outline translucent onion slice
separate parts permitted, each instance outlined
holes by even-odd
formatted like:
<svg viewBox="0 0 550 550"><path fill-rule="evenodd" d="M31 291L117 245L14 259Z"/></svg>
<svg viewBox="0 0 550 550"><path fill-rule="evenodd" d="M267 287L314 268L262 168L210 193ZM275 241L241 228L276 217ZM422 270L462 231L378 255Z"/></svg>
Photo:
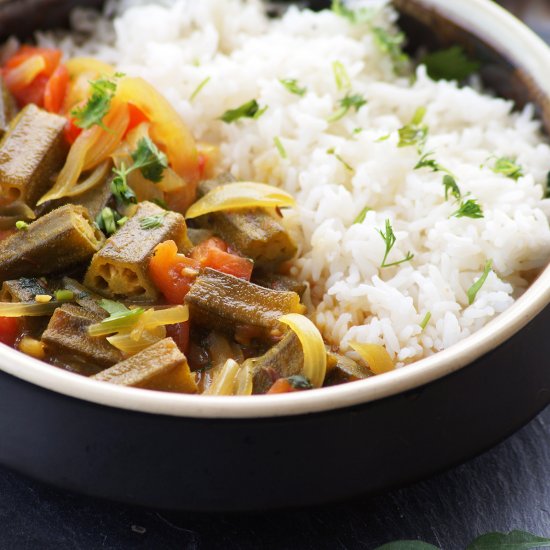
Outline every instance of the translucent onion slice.
<svg viewBox="0 0 550 550"><path fill-rule="evenodd" d="M252 372L248 365L244 363L240 368L235 378L234 385L234 391L235 395L251 395L253 388L253 379Z"/></svg>
<svg viewBox="0 0 550 550"><path fill-rule="evenodd" d="M377 344L366 344L350 341L349 344L361 357L368 365L371 370L376 374L380 374L391 371L395 369L395 365L386 349L382 346Z"/></svg>
<svg viewBox="0 0 550 550"><path fill-rule="evenodd" d="M144 315L144 310L141 308L136 308L120 313L114 314L98 323L93 324L88 327L88 332L90 336L97 337L133 329L136 325L140 316Z"/></svg>
<svg viewBox="0 0 550 550"><path fill-rule="evenodd" d="M139 317L135 326L132 330L130 335L132 339L139 340L145 331L150 331L156 327L186 322L189 318L189 310L187 305L179 305L169 308L156 310L152 309L147 310L143 315Z"/></svg>
<svg viewBox="0 0 550 550"><path fill-rule="evenodd" d="M111 109L104 119L104 123L108 130L95 126L82 132L77 138L70 149L67 160L54 185L36 204L39 205L50 200L57 199L82 192L82 188L78 188L78 181L83 171L94 167L107 159L118 147L128 125L129 119L128 105L113 101ZM75 192L75 188L80 190Z"/></svg>
<svg viewBox="0 0 550 550"><path fill-rule="evenodd" d="M240 182L223 185L217 187L197 201L186 211L186 218L195 218L202 215L218 211L254 207L290 207L295 205L295 200L291 195L276 187L266 184L251 182Z"/></svg>
<svg viewBox="0 0 550 550"><path fill-rule="evenodd" d="M56 308L60 306L61 302L52 301L48 303L14 303L0 302L0 317L39 317L52 315Z"/></svg>
<svg viewBox="0 0 550 550"><path fill-rule="evenodd" d="M304 360L303 373L309 380L313 387L319 388L323 384L326 372L326 351L323 339L318 329L313 322L303 315L292 313L280 317L278 321L290 327L296 334L302 345Z"/></svg>
<svg viewBox="0 0 550 550"><path fill-rule="evenodd" d="M66 196L70 197L85 193L87 191L95 187L105 181L111 171L112 163L110 159L107 159L97 166L84 180L77 184L69 191L67 191Z"/></svg>
<svg viewBox="0 0 550 550"><path fill-rule="evenodd" d="M112 345L127 355L132 355L136 354L166 337L166 329L162 326L158 326L151 330L144 331L139 339L132 338L130 331L121 332L115 335L107 337L107 341Z"/></svg>
<svg viewBox="0 0 550 550"><path fill-rule="evenodd" d="M16 67L6 71L4 78L6 85L10 91L15 92L20 91L28 85L45 69L46 65L45 61L42 55L33 55Z"/></svg>
<svg viewBox="0 0 550 550"><path fill-rule="evenodd" d="M240 368L239 364L234 359L228 359L219 372L208 389L203 392L204 395L235 395L235 386L236 378L239 372Z"/></svg>
<svg viewBox="0 0 550 550"><path fill-rule="evenodd" d="M131 103L141 110L150 121L150 137L166 154L170 164L177 174L183 178L194 193L198 179L198 156L195 141L191 133L179 115L167 100L151 85L141 78L124 77L118 83L116 96L119 100Z"/></svg>

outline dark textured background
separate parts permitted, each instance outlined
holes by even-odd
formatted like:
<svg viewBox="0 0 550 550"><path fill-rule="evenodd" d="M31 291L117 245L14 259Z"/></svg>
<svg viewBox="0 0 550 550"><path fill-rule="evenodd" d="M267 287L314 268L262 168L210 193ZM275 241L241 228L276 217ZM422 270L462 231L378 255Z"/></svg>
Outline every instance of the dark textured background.
<svg viewBox="0 0 550 550"><path fill-rule="evenodd" d="M550 407L521 431L491 451L461 466L426 481L381 495L320 508L253 515L209 515L160 512L95 500L55 490L0 468L0 550L71 549L199 549L220 548L228 550L277 549L373 549L386 542L398 539L419 539L435 544L446 550L462 550L475 537L488 531L521 529L550 537ZM501 0L509 9L513 9L550 42L550 0ZM338 475L339 468L346 468L344 456L341 464L327 464L327 475ZM357 471L357 476L377 473Z"/></svg>

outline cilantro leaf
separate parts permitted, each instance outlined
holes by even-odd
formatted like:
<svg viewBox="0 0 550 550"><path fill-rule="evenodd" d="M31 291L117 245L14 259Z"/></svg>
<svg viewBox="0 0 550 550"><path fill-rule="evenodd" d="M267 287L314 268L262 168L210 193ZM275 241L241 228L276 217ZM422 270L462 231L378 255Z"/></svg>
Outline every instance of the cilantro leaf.
<svg viewBox="0 0 550 550"><path fill-rule="evenodd" d="M426 107L419 107L415 112L410 123L404 126L398 130L399 137L398 148L417 145L419 150L422 149L426 142L429 129L427 125L421 125L426 113Z"/></svg>
<svg viewBox="0 0 550 550"><path fill-rule="evenodd" d="M460 189L454 177L447 173L443 178L443 183L445 191L445 200L448 200L449 193L457 200L460 200L462 196Z"/></svg>
<svg viewBox="0 0 550 550"><path fill-rule="evenodd" d="M375 42L381 52L389 55L394 65L395 69L399 69L408 59L408 55L402 51L402 46L405 37L403 33L391 34L385 29L381 27L374 27L372 30Z"/></svg>
<svg viewBox="0 0 550 550"><path fill-rule="evenodd" d="M106 299L103 299L98 302L99 306L112 316L113 315L120 315L126 313L130 310L122 303Z"/></svg>
<svg viewBox="0 0 550 550"><path fill-rule="evenodd" d="M486 263L483 273L475 283L467 290L467 294L469 305L473 304L477 295L477 294L485 282L492 268L493 262L490 258Z"/></svg>
<svg viewBox="0 0 550 550"><path fill-rule="evenodd" d="M340 108L326 120L330 123L338 121L346 115L350 109L354 108L356 112L363 106L367 103L366 99L362 95L358 94L348 94L343 98L338 101Z"/></svg>
<svg viewBox="0 0 550 550"><path fill-rule="evenodd" d="M373 209L369 206L365 206L359 213L355 219L353 223L354 224L359 224L363 223L366 218L367 213Z"/></svg>
<svg viewBox="0 0 550 550"><path fill-rule="evenodd" d="M539 548L546 548L550 547L550 538L539 537L529 533L515 530L507 534L501 533L492 533L481 536L476 539L468 546L466 550L499 550L503 549L512 550L525 550Z"/></svg>
<svg viewBox="0 0 550 550"><path fill-rule="evenodd" d="M307 87L301 87L296 79L292 79L286 78L288 79L279 79L279 82L291 93L300 96L304 96L307 92Z"/></svg>
<svg viewBox="0 0 550 550"><path fill-rule="evenodd" d="M351 172L355 172L354 168L342 158L342 156L337 153L336 152L334 148L330 148L325 152L330 155L334 155L337 160L342 164L347 171Z"/></svg>
<svg viewBox="0 0 550 550"><path fill-rule="evenodd" d="M424 331L428 324L432 316L432 315L430 311L428 311L423 319L420 324L422 331Z"/></svg>
<svg viewBox="0 0 550 550"><path fill-rule="evenodd" d="M268 107L266 106L260 109L258 102L254 99L249 101L234 109L227 110L220 118L223 121L229 124L234 122L242 118L248 118L257 119L266 111Z"/></svg>
<svg viewBox="0 0 550 550"><path fill-rule="evenodd" d="M74 117L74 124L83 129L88 129L96 124L105 130L106 128L103 123L103 119L110 110L111 102L116 92L117 86L116 79L124 75L121 73L116 73L112 79L102 77L94 81L90 81L91 94L87 102L84 106L73 109L70 114Z"/></svg>
<svg viewBox="0 0 550 550"><path fill-rule="evenodd" d="M371 9L365 8L354 10L347 7L342 0L332 0L331 9L334 13L346 19L353 24L359 24L370 23L375 12Z"/></svg>
<svg viewBox="0 0 550 550"><path fill-rule="evenodd" d="M113 172L115 175L111 182L111 191L119 205L137 204L137 198L133 190L129 186L127 182L127 175L132 172L132 168L126 168L125 164L121 163L120 169L113 168Z"/></svg>
<svg viewBox="0 0 550 550"><path fill-rule="evenodd" d="M434 153L432 152L428 152L423 155L415 166L414 168L415 170L423 168L430 168L434 172L442 171L447 172L447 169L446 169L434 159L430 158Z"/></svg>
<svg viewBox="0 0 550 550"><path fill-rule="evenodd" d="M162 175L168 164L167 158L165 154L161 152L149 137L144 137L138 141L136 150L131 155L134 162L131 168L132 170L139 169L145 178L156 183L162 181Z"/></svg>
<svg viewBox="0 0 550 550"><path fill-rule="evenodd" d="M163 212L158 214L142 218L139 220L141 229L146 230L156 229L157 228L162 227L164 218L168 212Z"/></svg>
<svg viewBox="0 0 550 550"><path fill-rule="evenodd" d="M294 389L298 389L302 390L307 389L312 389L313 387L310 381L305 376L301 375L288 376L287 380Z"/></svg>
<svg viewBox="0 0 550 550"><path fill-rule="evenodd" d="M107 235L113 235L120 226L117 222L118 222L122 219L120 215L117 211L112 209L106 206L97 216L95 221L101 231Z"/></svg>
<svg viewBox="0 0 550 550"><path fill-rule="evenodd" d="M448 49L442 50L427 54L423 59L422 62L426 67L429 76L434 80L452 80L463 81L472 74L478 71L480 67L480 63L468 58L461 47L455 45Z"/></svg>
<svg viewBox="0 0 550 550"><path fill-rule="evenodd" d="M500 157L495 160L495 164L492 168L493 173L501 174L516 181L520 178L524 176L523 170L522 166L516 164L515 160L511 159L507 157Z"/></svg>
<svg viewBox="0 0 550 550"><path fill-rule="evenodd" d="M193 102L194 100L211 79L211 77L209 76L199 83L199 84L195 89L191 95L189 99L190 102Z"/></svg>
<svg viewBox="0 0 550 550"><path fill-rule="evenodd" d="M273 139L275 145L282 159L287 159L287 153L282 143L281 139L277 136L276 135Z"/></svg>
<svg viewBox="0 0 550 550"><path fill-rule="evenodd" d="M377 230L380 235L385 243L386 248L384 256L381 264L381 268L385 268L395 266L412 260L414 256L409 250L404 258L398 261L390 263L386 263L387 258L392 249L395 244L396 240L390 220L386 218L385 225L386 233L381 230Z"/></svg>
<svg viewBox="0 0 550 550"><path fill-rule="evenodd" d="M459 218L463 217L467 217L475 219L484 217L483 213L482 208L478 203L476 199L469 199L469 200L461 202L459 209L450 216Z"/></svg>
<svg viewBox="0 0 550 550"><path fill-rule="evenodd" d="M342 91L351 87L351 81L349 76L345 67L342 63L338 61L334 61L332 65L335 80L338 90Z"/></svg>

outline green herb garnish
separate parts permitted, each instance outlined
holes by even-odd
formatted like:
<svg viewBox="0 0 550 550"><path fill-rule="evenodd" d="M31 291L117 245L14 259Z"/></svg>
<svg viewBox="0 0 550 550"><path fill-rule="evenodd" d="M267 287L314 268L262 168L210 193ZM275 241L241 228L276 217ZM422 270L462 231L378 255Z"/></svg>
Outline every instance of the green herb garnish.
<svg viewBox="0 0 550 550"><path fill-rule="evenodd" d="M307 87L301 87L296 79L279 79L279 82L291 93L300 96L304 96L307 92Z"/></svg>
<svg viewBox="0 0 550 550"><path fill-rule="evenodd" d="M496 159L492 170L494 173L501 174L516 181L521 177L525 176L524 175L522 166L518 165L514 160L507 157L501 157Z"/></svg>
<svg viewBox="0 0 550 550"><path fill-rule="evenodd" d="M445 200L449 200L448 199L449 194L453 196L456 200L460 200L462 196L460 189L454 177L450 174L446 174L443 178L443 184L445 191Z"/></svg>
<svg viewBox="0 0 550 550"><path fill-rule="evenodd" d="M550 170L547 174L546 181L546 187L544 190L544 196L545 198L549 198L550 196Z"/></svg>
<svg viewBox="0 0 550 550"><path fill-rule="evenodd" d="M381 27L374 27L372 30L375 42L381 52L389 55L394 65L395 69L399 69L408 59L408 55L403 52L402 45L405 37L403 33L391 34L385 29Z"/></svg>
<svg viewBox="0 0 550 550"><path fill-rule="evenodd" d="M90 81L91 95L84 106L73 109L70 114L74 117L74 124L83 129L88 129L93 126L97 125L106 130L107 130L103 123L103 119L110 110L111 102L116 92L117 86L116 79L125 75L122 73L115 73L112 78L102 77L94 81Z"/></svg>
<svg viewBox="0 0 550 550"><path fill-rule="evenodd" d="M398 130L399 138L398 147L417 146L420 152L423 147L424 147L428 133L428 128L426 125L422 125L426 112L426 107L419 107L415 112L411 121L409 124L404 126Z"/></svg>
<svg viewBox="0 0 550 550"><path fill-rule="evenodd" d="M432 157L434 153L432 152L428 152L423 155L413 169L429 168L435 172L441 171L447 172L449 171L445 168L434 159L429 157Z"/></svg>
<svg viewBox="0 0 550 550"><path fill-rule="evenodd" d="M103 320L99 323L91 326L97 329L97 331L89 330L92 337L96 332L99 334L105 334L117 332L134 326L137 318L143 314L145 310L141 308L128 309L124 304L110 300L103 299L98 302L99 306L109 313L109 317Z"/></svg>
<svg viewBox="0 0 550 550"><path fill-rule="evenodd" d="M165 210L168 210L168 206L165 200L159 198L155 198L151 200L153 202Z"/></svg>
<svg viewBox="0 0 550 550"><path fill-rule="evenodd" d="M351 88L351 81L349 76L343 64L338 61L334 61L332 65L335 80L338 91L343 91Z"/></svg>
<svg viewBox="0 0 550 550"><path fill-rule="evenodd" d="M472 74L479 70L481 64L468 58L460 46L454 46L450 48L427 54L422 61L426 68L429 76L435 80L452 80L463 81Z"/></svg>
<svg viewBox="0 0 550 550"><path fill-rule="evenodd" d="M287 159L287 153L279 137L275 136L273 139L275 145L279 153L279 154L283 159Z"/></svg>
<svg viewBox="0 0 550 550"><path fill-rule="evenodd" d="M119 226L117 223L121 218L120 214L115 210L105 206L97 216L95 221L101 231L107 235L111 235L115 233Z"/></svg>
<svg viewBox="0 0 550 550"><path fill-rule="evenodd" d="M162 227L164 218L168 212L163 212L158 214L145 217L140 219L140 225L141 229L146 230L156 229L157 228Z"/></svg>
<svg viewBox="0 0 550 550"><path fill-rule="evenodd" d="M245 103L239 107L234 109L228 110L219 118L226 123L232 123L242 118L248 118L257 119L267 110L267 106L260 108L258 102L254 99Z"/></svg>
<svg viewBox="0 0 550 550"><path fill-rule="evenodd" d="M133 190L129 186L127 182L127 175L132 172L132 167L127 168L124 162L122 162L120 168L113 168L113 172L115 175L111 182L111 191L119 205L137 204L137 198Z"/></svg>
<svg viewBox="0 0 550 550"><path fill-rule="evenodd" d="M145 178L156 183L160 182L164 171L168 165L168 161L166 155L160 151L149 137L143 137L138 142L136 150L131 155L134 163L131 170L139 169Z"/></svg>
<svg viewBox="0 0 550 550"><path fill-rule="evenodd" d="M68 290L62 289L64 290L59 290L55 292L55 300L56 300L60 302L65 302L74 300L75 296L73 291Z"/></svg>
<svg viewBox="0 0 550 550"><path fill-rule="evenodd" d="M211 79L210 75L204 79L196 88L191 95L189 99L190 102L193 102L194 100Z"/></svg>
<svg viewBox="0 0 550 550"><path fill-rule="evenodd" d="M301 375L294 375L287 378L287 380L291 386L295 389L305 390L306 389L312 389L313 387L311 383L305 376Z"/></svg>
<svg viewBox="0 0 550 550"><path fill-rule="evenodd" d="M348 94L343 98L338 101L340 108L329 117L327 121L331 123L339 120L345 116L351 108L354 108L356 112L363 106L367 103L367 102L363 96L359 94Z"/></svg>
<svg viewBox="0 0 550 550"><path fill-rule="evenodd" d="M482 207L478 203L476 199L470 199L466 201L462 201L458 210L453 213L450 217L458 217L456 218L467 217L475 219L482 218L484 217Z"/></svg>
<svg viewBox="0 0 550 550"><path fill-rule="evenodd" d="M365 206L360 212L357 216L353 222L353 224L359 224L363 223L366 218L367 213L372 210L373 210L370 206Z"/></svg>
<svg viewBox="0 0 550 550"><path fill-rule="evenodd" d="M490 258L486 263L483 273L475 283L468 289L467 293L469 305L473 304L477 295L477 294L486 281L487 278L492 268L493 262Z"/></svg>
<svg viewBox="0 0 550 550"><path fill-rule="evenodd" d="M420 324L422 331L424 331L428 324L430 320L432 315L431 312L428 311L423 319Z"/></svg>
<svg viewBox="0 0 550 550"><path fill-rule="evenodd" d="M393 247L395 245L396 239L389 219L386 219L385 224L385 234L382 230L376 229L384 241L386 248L384 256L381 264L381 268L386 268L398 265L412 260L415 255L408 252L404 258L398 261L390 263L386 263L387 258Z"/></svg>
<svg viewBox="0 0 550 550"><path fill-rule="evenodd" d="M27 222L20 220L16 222L15 226L17 230L24 231L28 229L29 225Z"/></svg>
<svg viewBox="0 0 550 550"><path fill-rule="evenodd" d="M362 8L357 10L350 9L340 0L332 0L331 9L334 13L342 17L347 19L353 24L359 24L370 23L374 14L374 10L366 8Z"/></svg>
<svg viewBox="0 0 550 550"><path fill-rule="evenodd" d="M346 170L353 173L355 171L353 167L348 163L337 153L336 152L334 148L330 148L326 151L328 155L332 155L343 165Z"/></svg>

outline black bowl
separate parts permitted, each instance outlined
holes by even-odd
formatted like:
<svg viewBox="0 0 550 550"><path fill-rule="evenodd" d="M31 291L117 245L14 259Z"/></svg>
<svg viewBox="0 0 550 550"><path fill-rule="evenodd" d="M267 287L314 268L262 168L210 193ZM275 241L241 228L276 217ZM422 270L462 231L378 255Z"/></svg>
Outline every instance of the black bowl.
<svg viewBox="0 0 550 550"><path fill-rule="evenodd" d="M352 384L289 395L225 398L179 395L125 388L99 383L53 368L0 345L0 462L18 471L57 486L92 495L161 508L215 511L264 509L320 503L408 483L465 460L495 444L529 420L550 402L550 338L546 335L550 320L550 270L546 270L525 294L510 309L474 335L451 348L404 369ZM550 64L550 52L530 31L490 2L470 1L451 3L441 0L396 0L405 28L412 38L411 46L461 43L484 62L484 79L502 95L536 103L545 122L550 125L549 106L550 82L543 72ZM9 26L1 25L3 35L18 29L24 36L33 27L58 23L47 18L30 22L20 4L32 5L36 2L0 4L0 21L20 10ZM64 7L75 2L55 2L63 19Z"/></svg>

